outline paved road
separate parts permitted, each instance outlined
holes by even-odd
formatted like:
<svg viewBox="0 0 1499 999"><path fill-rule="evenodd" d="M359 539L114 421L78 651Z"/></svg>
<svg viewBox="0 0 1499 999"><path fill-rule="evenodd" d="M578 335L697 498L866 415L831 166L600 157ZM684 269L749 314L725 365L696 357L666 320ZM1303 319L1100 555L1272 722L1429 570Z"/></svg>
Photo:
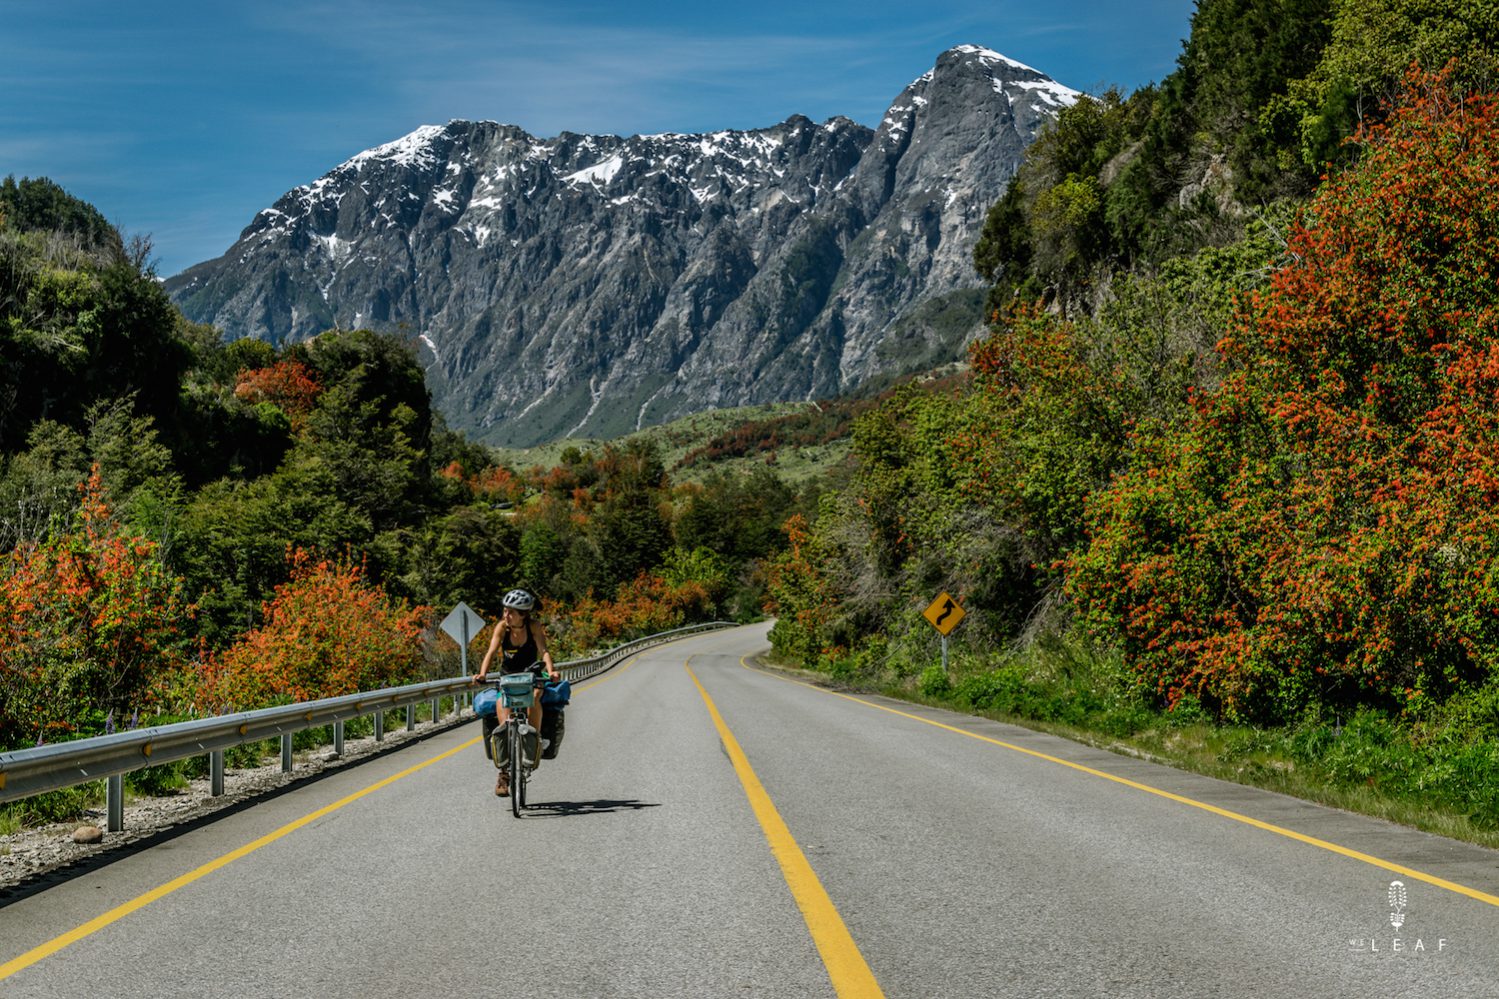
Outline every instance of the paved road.
<svg viewBox="0 0 1499 999"><path fill-rule="evenodd" d="M575 698L561 756L538 771L531 813L518 822L492 793L493 774L469 725L299 788L0 908L0 997L492 995L579 997L720 997L870 995L917 997L1499 997L1499 854L1079 746L1023 729L870 697L847 697L741 664L765 645L762 625L658 647L582 687ZM1404 891L1399 930L1391 924L1393 881Z"/></svg>

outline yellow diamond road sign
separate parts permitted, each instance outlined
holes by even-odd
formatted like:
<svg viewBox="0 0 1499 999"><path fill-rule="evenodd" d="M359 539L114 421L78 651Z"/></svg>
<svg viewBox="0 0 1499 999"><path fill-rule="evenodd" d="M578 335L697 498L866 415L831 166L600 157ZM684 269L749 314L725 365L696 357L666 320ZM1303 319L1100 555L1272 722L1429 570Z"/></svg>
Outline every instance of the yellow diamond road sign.
<svg viewBox="0 0 1499 999"><path fill-rule="evenodd" d="M944 636L949 635L967 614L952 596L944 592L923 612L923 616Z"/></svg>

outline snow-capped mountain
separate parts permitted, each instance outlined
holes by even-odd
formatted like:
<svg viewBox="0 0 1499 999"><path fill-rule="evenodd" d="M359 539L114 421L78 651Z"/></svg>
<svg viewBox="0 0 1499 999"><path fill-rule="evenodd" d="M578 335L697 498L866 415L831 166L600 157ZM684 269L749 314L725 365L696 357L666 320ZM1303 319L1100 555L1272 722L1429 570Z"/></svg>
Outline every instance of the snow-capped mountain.
<svg viewBox="0 0 1499 999"><path fill-rule="evenodd" d="M981 327L982 286L970 256L989 206L998 198L1038 130L1079 94L991 50L963 45L945 53L895 100L876 131L839 117L820 124L798 116L769 128L695 135L533 137L515 126L465 121L423 127L396 141L359 154L259 213L226 254L169 279L167 289L190 318L219 326L227 335L298 341L334 326L405 329L420 340L435 402L453 425L491 443L526 444L569 434L608 436L711 407L829 396L881 373L910 371L961 356L961 344Z"/></svg>

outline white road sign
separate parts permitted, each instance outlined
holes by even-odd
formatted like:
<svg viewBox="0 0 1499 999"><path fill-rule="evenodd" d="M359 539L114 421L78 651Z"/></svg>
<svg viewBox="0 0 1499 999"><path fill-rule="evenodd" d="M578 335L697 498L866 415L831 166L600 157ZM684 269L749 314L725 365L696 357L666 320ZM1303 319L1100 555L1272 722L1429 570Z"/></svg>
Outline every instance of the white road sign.
<svg viewBox="0 0 1499 999"><path fill-rule="evenodd" d="M486 622L464 603L460 601L441 623L440 628L462 647L466 647L485 626Z"/></svg>

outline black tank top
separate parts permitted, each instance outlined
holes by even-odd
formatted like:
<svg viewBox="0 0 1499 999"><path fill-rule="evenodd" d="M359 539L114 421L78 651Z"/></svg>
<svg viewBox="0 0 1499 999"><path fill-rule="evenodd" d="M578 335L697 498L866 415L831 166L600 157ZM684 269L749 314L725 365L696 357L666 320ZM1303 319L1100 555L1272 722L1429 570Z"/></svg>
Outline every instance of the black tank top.
<svg viewBox="0 0 1499 999"><path fill-rule="evenodd" d="M525 672L539 673L545 666L539 659L537 645L529 622L526 623L526 640L518 646L511 643L510 629L501 624L504 629L500 648L502 653L501 670L502 674Z"/></svg>

